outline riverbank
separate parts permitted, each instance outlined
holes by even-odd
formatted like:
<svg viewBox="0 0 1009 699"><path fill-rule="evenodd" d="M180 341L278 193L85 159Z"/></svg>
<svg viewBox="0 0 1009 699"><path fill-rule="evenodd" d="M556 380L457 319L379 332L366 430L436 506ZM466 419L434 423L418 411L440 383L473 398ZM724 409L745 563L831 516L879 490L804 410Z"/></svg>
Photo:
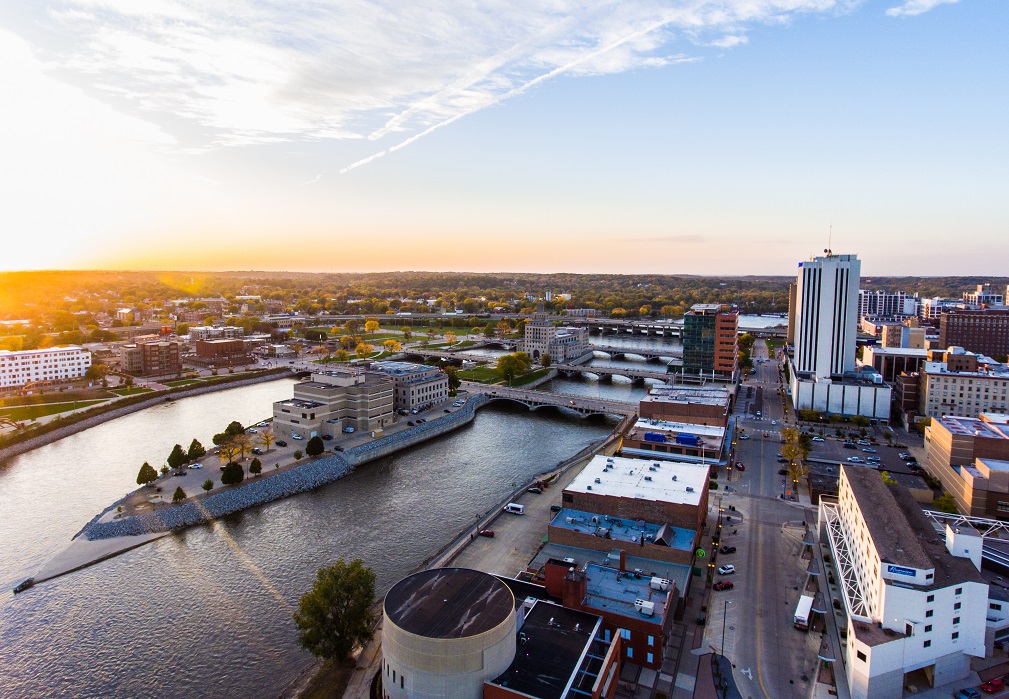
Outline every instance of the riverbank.
<svg viewBox="0 0 1009 699"><path fill-rule="evenodd" d="M291 376L291 372L285 367L258 372L253 376L226 376L202 386L187 385L172 388L166 391L130 396L81 411L55 425L51 423L41 428L30 436L0 448L0 466L16 456L118 418L147 409L163 402L280 379Z"/></svg>

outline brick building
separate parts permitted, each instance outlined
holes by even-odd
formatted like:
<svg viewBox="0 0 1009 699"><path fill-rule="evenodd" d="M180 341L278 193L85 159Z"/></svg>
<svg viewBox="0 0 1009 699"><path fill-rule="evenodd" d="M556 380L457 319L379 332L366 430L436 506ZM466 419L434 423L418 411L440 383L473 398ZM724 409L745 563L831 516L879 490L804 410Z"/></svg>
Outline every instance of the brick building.
<svg viewBox="0 0 1009 699"><path fill-rule="evenodd" d="M980 310L953 310L940 316L939 329L939 346L944 347L960 346L969 351L986 355L997 359L1009 356L1009 310L995 309L982 309Z"/></svg>
<svg viewBox="0 0 1009 699"><path fill-rule="evenodd" d="M728 377L734 376L738 368L738 312L720 304L694 304L684 317L683 338L683 368L685 374L717 374Z"/></svg>
<svg viewBox="0 0 1009 699"><path fill-rule="evenodd" d="M196 356L191 360L195 363L204 366L231 366L250 363L253 359L246 353L244 341L239 338L229 339L197 340L195 343Z"/></svg>
<svg viewBox="0 0 1009 699"><path fill-rule="evenodd" d="M648 396L641 400L639 406L639 415L643 418L651 418L669 421L726 427L732 410L732 395L727 389L683 386L660 386L651 389Z"/></svg>
<svg viewBox="0 0 1009 699"><path fill-rule="evenodd" d="M1007 417L984 414L979 418L946 416L934 418L925 431L925 444L927 456L924 466L928 472L942 483L944 489L954 497L960 510L969 515L990 518L1009 519L1009 426L1004 421Z"/></svg>

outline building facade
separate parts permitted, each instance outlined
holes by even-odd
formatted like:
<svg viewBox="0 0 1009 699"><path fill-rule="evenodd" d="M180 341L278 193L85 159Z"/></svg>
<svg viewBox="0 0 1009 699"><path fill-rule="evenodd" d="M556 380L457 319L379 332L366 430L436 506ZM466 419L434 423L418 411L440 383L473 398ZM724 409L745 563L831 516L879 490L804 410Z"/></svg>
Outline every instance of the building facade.
<svg viewBox="0 0 1009 699"><path fill-rule="evenodd" d="M674 385L653 387L647 396L639 402L639 416L646 418L711 426L726 427L732 412L733 396L727 389L717 388Z"/></svg>
<svg viewBox="0 0 1009 699"><path fill-rule="evenodd" d="M78 346L64 346L43 349L14 351L0 350L0 389L13 389L33 384L42 386L75 379L83 378L92 362L92 357L89 351Z"/></svg>
<svg viewBox="0 0 1009 699"><path fill-rule="evenodd" d="M717 374L730 377L735 376L738 366L738 312L720 304L696 304L684 315L683 336L683 364L684 374Z"/></svg>
<svg viewBox="0 0 1009 699"><path fill-rule="evenodd" d="M541 362L545 354L549 355L553 363L572 363L591 357L592 350L589 340L589 329L582 327L560 327L553 324L545 313L535 313L530 321L525 325L524 336L518 343L518 350L525 352L535 361Z"/></svg>
<svg viewBox="0 0 1009 699"><path fill-rule="evenodd" d="M838 571L847 620L845 651L848 685L853 699L900 699L908 683L922 688L935 687L968 677L971 657L985 657L985 639L988 604L988 585L980 574L982 537L970 527L946 528L945 540L939 535L905 487L885 484L877 470L842 464L837 501L821 496L819 524L820 540L828 543Z"/></svg>
<svg viewBox="0 0 1009 699"><path fill-rule="evenodd" d="M830 255L800 263L796 285L795 368L800 372L809 373L818 380L852 371L855 367L855 352L858 317L858 300L860 263L856 255Z"/></svg>
<svg viewBox="0 0 1009 699"><path fill-rule="evenodd" d="M957 346L944 351L929 351L929 360L923 363L919 372L918 411L921 415L934 418L942 416L977 417L984 412L1009 412L1009 366L995 362L987 357L967 352Z"/></svg>
<svg viewBox="0 0 1009 699"><path fill-rule="evenodd" d="M393 382L391 378L375 373L359 371L342 370L313 373L310 381L295 384L293 398L273 403L274 431L279 435L295 435L307 439L317 435L336 435L348 428L364 431L379 431L393 422Z"/></svg>
<svg viewBox="0 0 1009 699"><path fill-rule="evenodd" d="M371 364L370 370L390 377L394 385L394 409L398 411L406 411L423 410L448 398L448 376L437 367L405 362L376 362Z"/></svg>
<svg viewBox="0 0 1009 699"><path fill-rule="evenodd" d="M1009 354L1009 310L993 309L981 309L979 310L954 310L941 314L939 324L939 342L941 347L959 346L969 351L1004 360Z"/></svg>
<svg viewBox="0 0 1009 699"><path fill-rule="evenodd" d="M1002 519L1009 519L1009 433L1009 426L986 419L945 416L933 419L925 431L926 460L924 466L928 473L941 482L944 489L954 497L961 512L973 516Z"/></svg>
<svg viewBox="0 0 1009 699"><path fill-rule="evenodd" d="M196 355L190 359L193 363L204 366L232 366L249 363L253 359L247 354L244 341L239 338L225 339L197 340L195 343Z"/></svg>
<svg viewBox="0 0 1009 699"><path fill-rule="evenodd" d="M973 292L963 292L963 298L964 302L970 305L980 307L980 306L1003 305L1006 301L1006 296L998 289L990 284L979 284Z"/></svg>
<svg viewBox="0 0 1009 699"><path fill-rule="evenodd" d="M151 376L176 374L182 370L180 347L180 343L176 341L161 340L145 342L139 345L141 353L141 369L143 374Z"/></svg>
<svg viewBox="0 0 1009 699"><path fill-rule="evenodd" d="M915 296L902 291L894 292L888 292L880 290L859 290L858 298L859 317L876 316L893 318L903 316L917 316L919 308L918 300Z"/></svg>

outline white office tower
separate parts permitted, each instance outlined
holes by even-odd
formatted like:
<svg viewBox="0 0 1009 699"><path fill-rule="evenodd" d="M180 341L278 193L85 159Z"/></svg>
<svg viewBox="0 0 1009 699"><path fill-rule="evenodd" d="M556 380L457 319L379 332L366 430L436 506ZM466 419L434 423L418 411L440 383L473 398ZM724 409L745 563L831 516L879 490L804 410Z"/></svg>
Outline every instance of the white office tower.
<svg viewBox="0 0 1009 699"><path fill-rule="evenodd" d="M826 257L815 257L809 261L799 263L796 288L795 357L794 367L798 372L810 372L818 381L855 370L855 357L860 269L860 262L856 255L836 255L828 253Z"/></svg>

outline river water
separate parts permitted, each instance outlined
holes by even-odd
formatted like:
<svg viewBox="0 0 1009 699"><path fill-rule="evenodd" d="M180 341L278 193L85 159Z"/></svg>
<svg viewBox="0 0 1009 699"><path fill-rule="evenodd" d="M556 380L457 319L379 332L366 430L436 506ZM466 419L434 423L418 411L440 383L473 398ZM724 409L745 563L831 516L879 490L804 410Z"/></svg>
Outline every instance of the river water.
<svg viewBox="0 0 1009 699"><path fill-rule="evenodd" d="M291 395L291 382L282 380L181 400L127 416L18 457L0 470L0 590L0 697L274 697L311 663L311 656L297 648L291 615L300 595L311 586L316 569L339 558L360 557L377 572L379 595L398 579L417 568L523 481L553 466L610 432L613 422L496 405L482 410L472 424L444 437L361 467L352 475L324 488L231 516L209 526L194 527L14 596L8 590L59 551L96 512L134 487L136 473L144 460L161 465L175 442L187 445L194 436L205 444L233 418L248 424L269 416L271 402ZM627 400L645 389L587 382L554 381L554 390L594 387L610 396Z"/></svg>

